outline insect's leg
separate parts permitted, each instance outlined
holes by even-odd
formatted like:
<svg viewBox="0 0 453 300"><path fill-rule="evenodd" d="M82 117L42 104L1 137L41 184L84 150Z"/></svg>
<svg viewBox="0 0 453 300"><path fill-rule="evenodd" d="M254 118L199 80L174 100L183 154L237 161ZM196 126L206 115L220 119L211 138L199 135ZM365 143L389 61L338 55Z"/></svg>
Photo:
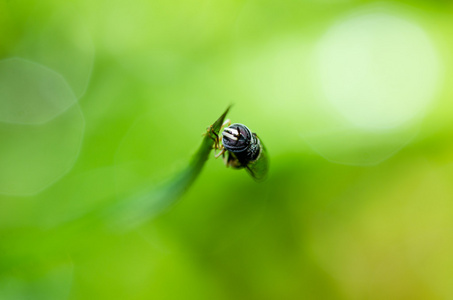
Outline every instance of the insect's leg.
<svg viewBox="0 0 453 300"><path fill-rule="evenodd" d="M224 156L225 151L226 151L221 143L221 140L218 134L213 130L212 125L207 128L207 132L203 135L209 135L212 140L213 138L214 143L214 147L215 157L217 158L221 156L221 155ZM222 125L219 131L220 132L222 132L223 129L226 125L227 127L231 125L231 122L228 118ZM220 150L221 151L217 154L216 155L216 150Z"/></svg>
<svg viewBox="0 0 453 300"><path fill-rule="evenodd" d="M219 136L215 133L212 127L212 125L211 125L206 129L206 133L203 134L203 136L210 135L213 140L215 138L211 136L213 135L211 134L215 135L218 140L219 140ZM222 132L222 129L231 125L231 122L228 118L221 126L219 132Z"/></svg>
<svg viewBox="0 0 453 300"><path fill-rule="evenodd" d="M214 141L214 150L221 149L220 140L219 136L213 131L212 130L212 134L216 137L215 138L211 136Z"/></svg>
<svg viewBox="0 0 453 300"><path fill-rule="evenodd" d="M228 152L227 155L227 157L224 157L224 162L227 168L228 167L237 168L238 166L238 161L236 157L230 152Z"/></svg>
<svg viewBox="0 0 453 300"><path fill-rule="evenodd" d="M222 132L222 129L226 127L228 127L232 124L231 123L230 119L227 119L222 125L220 129L220 132Z"/></svg>
<svg viewBox="0 0 453 300"><path fill-rule="evenodd" d="M227 168L229 165L230 153L228 152L226 156L224 151L222 158L225 165Z"/></svg>
<svg viewBox="0 0 453 300"><path fill-rule="evenodd" d="M217 158L221 155L226 151L222 144L220 144L220 140L216 140L218 141L215 141L214 146L214 150L215 158ZM219 150L221 151L217 154L216 151Z"/></svg>
<svg viewBox="0 0 453 300"><path fill-rule="evenodd" d="M222 155L223 157L226 150L223 146L222 144L219 149L222 150L217 154L215 154L215 158L217 158L221 156Z"/></svg>
<svg viewBox="0 0 453 300"><path fill-rule="evenodd" d="M231 123L230 119L226 119L228 120L225 120L223 124L221 126L219 132L221 133L225 127L229 127L231 124ZM220 145L220 138L216 133L217 139L217 144ZM216 154L216 158L220 156L222 153L222 156L225 151L221 152L218 156ZM222 145L217 149L223 149L223 145Z"/></svg>
<svg viewBox="0 0 453 300"><path fill-rule="evenodd" d="M211 125L207 128L206 133L203 134L203 136L209 136L214 142L214 149L220 149L220 138L216 132L212 129L212 125Z"/></svg>

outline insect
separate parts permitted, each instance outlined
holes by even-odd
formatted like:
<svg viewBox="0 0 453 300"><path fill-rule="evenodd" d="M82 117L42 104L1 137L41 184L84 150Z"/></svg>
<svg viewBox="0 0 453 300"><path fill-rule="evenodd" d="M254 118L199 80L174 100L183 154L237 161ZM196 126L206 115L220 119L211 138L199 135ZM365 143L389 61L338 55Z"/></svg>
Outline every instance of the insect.
<svg viewBox="0 0 453 300"><path fill-rule="evenodd" d="M267 175L269 165L267 152L265 147L258 136L254 133L245 125L237 123L233 124L228 120L227 120L222 127L227 126L221 133L221 137L216 135L214 147L215 150L220 150L220 152L214 156L217 158L222 156L227 167L231 167L235 169L240 169L244 168L255 180L260 181L264 180Z"/></svg>

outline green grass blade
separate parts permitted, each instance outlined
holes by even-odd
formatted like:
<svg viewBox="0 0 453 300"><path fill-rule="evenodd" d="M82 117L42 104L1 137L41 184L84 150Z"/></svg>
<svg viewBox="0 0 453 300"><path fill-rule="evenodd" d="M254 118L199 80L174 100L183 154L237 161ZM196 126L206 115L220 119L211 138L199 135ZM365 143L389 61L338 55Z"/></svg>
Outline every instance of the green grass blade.
<svg viewBox="0 0 453 300"><path fill-rule="evenodd" d="M203 138L200 147L194 155L186 168L168 181L160 185L144 189L122 200L107 211L108 218L113 219L113 223L120 228L130 228L138 225L154 217L176 202L192 184L199 175L213 148L214 142L214 133L218 135L225 118L231 106L210 126L209 132Z"/></svg>

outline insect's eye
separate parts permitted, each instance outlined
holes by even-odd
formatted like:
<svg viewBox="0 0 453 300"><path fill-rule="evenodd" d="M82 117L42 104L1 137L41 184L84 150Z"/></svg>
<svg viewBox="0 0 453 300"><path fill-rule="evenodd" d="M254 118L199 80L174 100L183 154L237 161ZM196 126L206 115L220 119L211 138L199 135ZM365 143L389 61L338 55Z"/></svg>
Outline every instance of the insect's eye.
<svg viewBox="0 0 453 300"><path fill-rule="evenodd" d="M251 138L249 136L249 131L243 126L239 126L235 129L239 131L241 137L245 138L243 139L247 139Z"/></svg>
<svg viewBox="0 0 453 300"><path fill-rule="evenodd" d="M222 133L223 143L227 148L232 147L239 150L240 148L247 147L250 142L251 136L250 130L248 128L241 124L233 124L227 128L226 127Z"/></svg>

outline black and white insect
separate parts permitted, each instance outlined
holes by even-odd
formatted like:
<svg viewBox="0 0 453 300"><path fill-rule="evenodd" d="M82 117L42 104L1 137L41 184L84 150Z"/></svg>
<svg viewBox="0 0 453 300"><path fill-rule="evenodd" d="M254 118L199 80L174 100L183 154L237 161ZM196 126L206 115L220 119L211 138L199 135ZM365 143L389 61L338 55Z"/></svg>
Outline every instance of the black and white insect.
<svg viewBox="0 0 453 300"><path fill-rule="evenodd" d="M215 140L214 149L221 151L215 155L217 159L221 155L227 167L231 167L235 169L240 169L244 168L255 180L260 181L264 180L267 175L269 165L268 160L267 151L259 137L246 126L238 123L233 124L228 120L224 123L223 127L227 125L221 133L221 137L217 136Z"/></svg>

